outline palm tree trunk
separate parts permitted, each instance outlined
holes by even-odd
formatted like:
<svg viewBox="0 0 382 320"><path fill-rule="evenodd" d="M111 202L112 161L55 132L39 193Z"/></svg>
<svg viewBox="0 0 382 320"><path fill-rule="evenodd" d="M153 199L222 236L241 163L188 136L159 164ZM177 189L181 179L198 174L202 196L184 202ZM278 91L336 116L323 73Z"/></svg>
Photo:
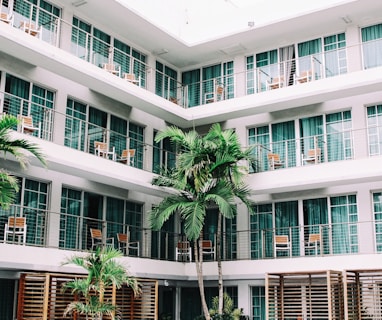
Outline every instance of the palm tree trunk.
<svg viewBox="0 0 382 320"><path fill-rule="evenodd" d="M198 249L200 242L197 240L194 240L194 250L195 262L197 274L199 288L202 307L203 313L206 320L210 320L210 316L208 308L205 297L204 289L203 270L202 266L203 260L203 255L199 247L199 251Z"/></svg>
<svg viewBox="0 0 382 320"><path fill-rule="evenodd" d="M218 268L218 291L219 295L218 312L221 316L223 313L223 278L222 271L221 250L221 243L222 225L221 227L222 221L222 215L220 211L219 210L218 217L217 233L216 246L216 252Z"/></svg>

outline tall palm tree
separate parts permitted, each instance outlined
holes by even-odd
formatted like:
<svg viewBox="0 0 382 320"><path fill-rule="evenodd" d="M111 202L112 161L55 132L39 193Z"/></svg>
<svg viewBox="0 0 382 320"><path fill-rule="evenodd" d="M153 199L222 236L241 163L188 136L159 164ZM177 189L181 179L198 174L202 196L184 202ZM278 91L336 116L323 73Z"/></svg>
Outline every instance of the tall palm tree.
<svg viewBox="0 0 382 320"><path fill-rule="evenodd" d="M66 264L74 264L85 269L88 273L86 278L79 278L67 282L62 286L62 291L70 290L72 294L83 299L77 299L69 304L64 312L64 317L68 314L78 313L86 315L86 319L89 317L94 320L101 320L103 315L107 315L113 320L119 317L117 308L109 301L104 302L104 296L106 288L114 285L118 288L125 284L131 287L136 295L139 293L139 287L135 278L129 275L125 267L115 259L123 256L121 252L113 248L107 247L105 248L98 248L93 252L85 256L73 256L63 263Z"/></svg>
<svg viewBox="0 0 382 320"><path fill-rule="evenodd" d="M12 139L11 135L12 129L16 127L19 121L16 117L9 115L3 115L0 120L0 151L6 160L7 153L13 155L17 161L18 161L22 168L26 168L28 161L26 151L32 154L46 167L46 161L44 156L40 151L37 144L32 143L24 139ZM0 206L6 209L15 201L16 194L19 190L17 179L13 176L3 169L0 169Z"/></svg>
<svg viewBox="0 0 382 320"><path fill-rule="evenodd" d="M229 219L236 215L236 208L235 199L239 198L251 210L253 205L249 199L249 190L242 180L247 173L246 166L240 165L238 161L245 160L253 163L252 149L242 150L236 134L231 130L222 131L220 125L214 124L206 136L199 136L195 130L186 133L175 127L169 127L155 137L157 142L168 137L181 150L177 158L176 168L172 171L163 171L160 176L154 178L152 182L154 185L170 187L176 191L173 195L168 196L156 207L151 211L150 218L151 225L155 229L160 229L164 222L168 220L173 214L179 213L181 218L184 222L186 236L190 241L194 241L195 260L202 305L205 318L210 319L208 308L205 300L202 269L203 255L197 241L201 235L207 210L213 206L217 206L219 210L217 236L217 255L219 274L219 313L222 314L223 304L223 287L220 248L221 222L223 217Z"/></svg>

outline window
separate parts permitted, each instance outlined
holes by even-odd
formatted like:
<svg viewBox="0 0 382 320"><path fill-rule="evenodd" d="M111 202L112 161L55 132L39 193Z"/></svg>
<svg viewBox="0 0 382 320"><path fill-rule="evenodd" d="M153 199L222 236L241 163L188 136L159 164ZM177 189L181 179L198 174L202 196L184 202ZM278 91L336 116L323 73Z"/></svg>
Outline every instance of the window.
<svg viewBox="0 0 382 320"><path fill-rule="evenodd" d="M6 77L4 104L3 112L17 117L19 115L32 116L34 125L39 125L41 129L41 134L40 138L51 141L52 140L53 126L53 114L55 95L53 91L47 89L26 81L11 75L7 74Z"/></svg>
<svg viewBox="0 0 382 320"><path fill-rule="evenodd" d="M85 151L86 133L87 109L86 105L72 99L68 99L67 102L66 112L65 127L65 145L74 149Z"/></svg>
<svg viewBox="0 0 382 320"><path fill-rule="evenodd" d="M142 234L143 212L143 205L141 204L129 201L126 201L125 216L126 222L125 222L130 228L130 240L133 241L142 241Z"/></svg>
<svg viewBox="0 0 382 320"><path fill-rule="evenodd" d="M377 252L382 252L382 192L376 192L372 194L373 204L373 209L375 228L375 234L376 248Z"/></svg>
<svg viewBox="0 0 382 320"><path fill-rule="evenodd" d="M31 245L42 246L46 244L47 236L47 212L49 200L48 197L49 188L47 183L25 178L18 178L20 190L17 194L16 200L9 210L0 209L0 220L5 223L8 216L12 215L26 217L27 229L27 236L26 243Z"/></svg>
<svg viewBox="0 0 382 320"><path fill-rule="evenodd" d="M249 136L248 138L250 146L257 146L254 150L254 155L258 162L258 167L256 171L269 170L268 160L267 155L270 149L270 132L269 126L260 126L262 127L257 127L249 129Z"/></svg>
<svg viewBox="0 0 382 320"><path fill-rule="evenodd" d="M156 82L155 93L160 96L166 99L176 99L173 101L178 101L177 85L178 87L177 80L177 71L157 61L156 64Z"/></svg>
<svg viewBox="0 0 382 320"><path fill-rule="evenodd" d="M296 166L296 145L294 121L283 122L249 129L249 145L258 145L258 147L255 151L259 162L260 170L269 170L268 157L268 153L273 153L278 154L285 167L289 167Z"/></svg>
<svg viewBox="0 0 382 320"><path fill-rule="evenodd" d="M256 205L254 209L254 214L250 214L250 232L251 240L250 238L251 246L250 244L251 252L251 259L259 259L273 256L273 250L272 246L273 240L273 211L272 204L263 204L261 205Z"/></svg>
<svg viewBox="0 0 382 320"><path fill-rule="evenodd" d="M13 8L15 21L14 24L18 26L20 25L22 21L26 21L32 20L31 22L43 28L42 37L44 41L56 44L57 32L57 19L61 17L61 9L58 7L44 0L14 0L14 4Z"/></svg>
<svg viewBox="0 0 382 320"><path fill-rule="evenodd" d="M332 249L334 254L353 253L358 253L358 235L357 224L358 220L356 196L354 195L343 195L345 196L330 197L330 207L331 215L333 247Z"/></svg>
<svg viewBox="0 0 382 320"><path fill-rule="evenodd" d="M376 105L367 107L367 129L368 135L369 155L371 156L378 155L382 154L382 105Z"/></svg>
<svg viewBox="0 0 382 320"><path fill-rule="evenodd" d="M234 97L234 63L232 61L204 67L202 69L198 69L185 72L182 73L182 82L184 85L186 103L184 104L188 107L192 107L207 103L210 97L214 95L218 86L223 86L223 94L214 99L214 102L222 100L229 99Z"/></svg>
<svg viewBox="0 0 382 320"><path fill-rule="evenodd" d="M62 188L61 201L60 229L59 234L59 247L67 249L77 249L82 247L81 242L81 232L82 221L81 217L83 208L83 196L81 191L67 188Z"/></svg>
<svg viewBox="0 0 382 320"><path fill-rule="evenodd" d="M251 292L252 298L251 303L252 301L252 319L255 320L262 320L266 319L266 306L265 291L265 287L251 287Z"/></svg>
<svg viewBox="0 0 382 320"><path fill-rule="evenodd" d="M134 163L134 167L140 168L141 169L143 168L144 158L145 145L144 140L144 127L137 124L131 123L129 123L129 132L130 144L130 148L136 150Z"/></svg>
<svg viewBox="0 0 382 320"><path fill-rule="evenodd" d="M342 112L339 112L326 115L326 124L328 161L348 160L353 158L352 128L352 120L350 111L346 111Z"/></svg>
<svg viewBox="0 0 382 320"><path fill-rule="evenodd" d="M377 25L370 26L361 29L362 42L363 54L363 60L364 68L367 69L377 67L382 65L382 23Z"/></svg>
<svg viewBox="0 0 382 320"><path fill-rule="evenodd" d="M159 173L161 169L169 169L175 167L176 155L175 145L171 143L169 139L166 138L159 142L155 142L155 137L158 131L154 130L153 149L153 168L152 168L154 173Z"/></svg>

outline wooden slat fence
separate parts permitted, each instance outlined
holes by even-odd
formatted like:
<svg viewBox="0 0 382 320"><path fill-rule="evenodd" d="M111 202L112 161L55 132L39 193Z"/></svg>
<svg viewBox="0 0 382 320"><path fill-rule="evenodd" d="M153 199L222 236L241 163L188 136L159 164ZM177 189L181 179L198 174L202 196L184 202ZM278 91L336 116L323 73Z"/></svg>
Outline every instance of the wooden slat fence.
<svg viewBox="0 0 382 320"><path fill-rule="evenodd" d="M82 320L86 318L84 315L78 315L63 317L64 310L70 302L74 301L75 297L69 291L65 292L61 291L62 284L73 279L85 276L81 275L76 275L52 273L22 273L20 277L19 286L17 316L17 320L44 320L63 319ZM149 279L137 279L142 289L142 295L135 297L132 290L127 286L117 289L111 287L106 289L105 294L105 298L117 305L121 313L121 319L128 320L142 319L153 320L158 320L158 314L157 310L158 302L158 281Z"/></svg>

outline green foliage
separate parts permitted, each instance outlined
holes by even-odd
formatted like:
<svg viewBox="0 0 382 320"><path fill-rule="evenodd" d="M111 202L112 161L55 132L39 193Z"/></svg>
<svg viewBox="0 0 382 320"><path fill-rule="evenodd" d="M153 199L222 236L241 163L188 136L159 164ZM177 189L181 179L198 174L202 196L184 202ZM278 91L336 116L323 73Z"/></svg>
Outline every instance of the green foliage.
<svg viewBox="0 0 382 320"><path fill-rule="evenodd" d="M219 314L218 310L219 302L219 297L217 296L212 298L212 307L209 311L212 320L239 320L247 318L243 315L242 309L234 309L234 305L233 301L227 293L224 293L223 298L223 313ZM204 316L200 316L195 319L196 320L204 320L205 318Z"/></svg>
<svg viewBox="0 0 382 320"><path fill-rule="evenodd" d="M105 289L113 285L119 288L123 285L126 284L132 288L135 294L139 294L140 292L138 284L135 278L131 277L127 272L126 268L115 259L123 256L121 252L113 248L107 247L103 249L97 248L96 251L84 256L73 256L63 263L64 265L69 264L74 264L83 268L88 272L87 277L74 279L65 283L62 288L62 292L70 291L73 296L80 298L68 305L64 312L64 316L75 313L87 315L94 319L102 319L102 315L108 315L112 319L119 318L118 309L109 301L104 301L104 297Z"/></svg>
<svg viewBox="0 0 382 320"><path fill-rule="evenodd" d="M152 184L173 189L175 193L167 197L155 208L149 214L150 223L153 229L159 230L162 226L173 214L178 213L184 222L186 236L191 241L199 238L201 231L203 227L207 209L214 205L218 207L221 214L226 218L233 218L237 212L235 201L237 197L251 210L252 204L249 199L250 191L244 183L244 178L247 173L247 166L239 164L243 160L250 163L254 161L251 149L242 150L236 134L233 130L222 131L220 125L214 124L205 136L198 135L195 131L185 132L176 127L168 127L164 132L159 132L155 139L158 143L162 139L169 138L181 152L177 155L176 169L165 171L153 179Z"/></svg>
<svg viewBox="0 0 382 320"><path fill-rule="evenodd" d="M28 160L25 150L33 155L45 166L47 165L44 155L40 151L37 144L31 143L24 139L12 139L11 136L12 129L18 125L18 120L16 117L9 115L3 115L0 120L0 152L5 160L8 153L11 154L18 161L22 168L27 168ZM0 206L7 210L14 201L19 190L17 179L6 171L2 169L0 171Z"/></svg>

